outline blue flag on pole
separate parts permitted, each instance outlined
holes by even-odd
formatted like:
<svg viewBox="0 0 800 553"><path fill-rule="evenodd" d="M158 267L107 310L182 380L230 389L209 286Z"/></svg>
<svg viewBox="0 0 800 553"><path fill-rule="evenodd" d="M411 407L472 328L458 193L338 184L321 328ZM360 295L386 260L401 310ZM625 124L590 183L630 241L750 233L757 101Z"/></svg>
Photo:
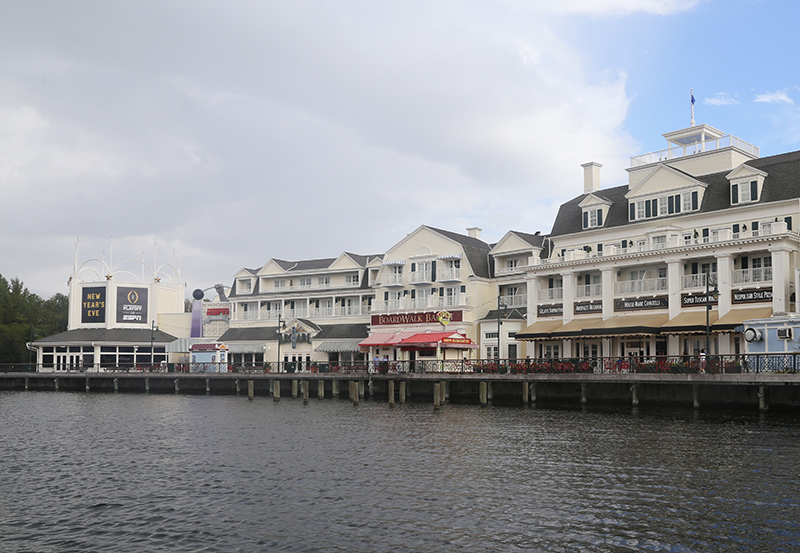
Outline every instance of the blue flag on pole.
<svg viewBox="0 0 800 553"><path fill-rule="evenodd" d="M694 105L695 103L695 99L692 93L691 96L691 104Z"/></svg>

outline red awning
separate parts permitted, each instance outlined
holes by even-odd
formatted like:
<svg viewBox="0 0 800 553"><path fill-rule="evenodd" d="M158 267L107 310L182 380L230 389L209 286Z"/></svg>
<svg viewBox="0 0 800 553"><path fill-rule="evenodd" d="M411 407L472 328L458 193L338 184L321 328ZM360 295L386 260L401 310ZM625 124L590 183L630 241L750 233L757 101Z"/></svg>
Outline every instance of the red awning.
<svg viewBox="0 0 800 553"><path fill-rule="evenodd" d="M470 340L461 334L450 332L431 332L429 333L416 333L396 344L402 347L436 347L466 349L473 349L479 347Z"/></svg>

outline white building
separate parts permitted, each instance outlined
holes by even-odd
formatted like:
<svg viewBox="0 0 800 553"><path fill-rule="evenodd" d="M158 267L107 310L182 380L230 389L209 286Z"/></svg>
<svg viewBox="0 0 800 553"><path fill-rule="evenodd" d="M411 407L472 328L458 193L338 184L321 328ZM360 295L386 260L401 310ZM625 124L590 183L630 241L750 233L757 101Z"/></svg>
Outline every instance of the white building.
<svg viewBox="0 0 800 553"><path fill-rule="evenodd" d="M800 180L800 152L760 158L758 148L708 126L700 125L665 134L667 149L631 158L628 184L605 189L600 186L600 164L584 164L584 192L561 206L548 239L549 255L532 259L527 271L528 326L517 338L531 341L530 357L617 356L696 353L705 348L706 332L710 331L710 353L744 353L743 340L734 329L747 319L767 317L774 312L790 311L793 300L793 273L797 263Z"/></svg>

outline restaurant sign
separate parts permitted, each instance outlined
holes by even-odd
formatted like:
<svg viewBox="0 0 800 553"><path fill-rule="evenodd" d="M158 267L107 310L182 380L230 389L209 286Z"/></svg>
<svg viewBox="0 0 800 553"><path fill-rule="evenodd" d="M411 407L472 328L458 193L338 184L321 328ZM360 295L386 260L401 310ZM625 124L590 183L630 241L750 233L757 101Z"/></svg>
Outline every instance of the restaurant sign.
<svg viewBox="0 0 800 553"><path fill-rule="evenodd" d="M148 288L135 288L121 287L117 289L117 323L126 323L147 324L147 308Z"/></svg>
<svg viewBox="0 0 800 553"><path fill-rule="evenodd" d="M684 294L681 296L682 306L684 307L700 305L705 305L709 303L714 304L718 303L718 299L711 294L700 293L702 294Z"/></svg>
<svg viewBox="0 0 800 553"><path fill-rule="evenodd" d="M563 316L563 304L559 304L555 305L546 305L537 307L537 317L559 316Z"/></svg>
<svg viewBox="0 0 800 553"><path fill-rule="evenodd" d="M633 299L623 299L615 300L614 309L616 311L631 311L657 309L664 309L668 308L668 299L665 295L658 297Z"/></svg>
<svg viewBox="0 0 800 553"><path fill-rule="evenodd" d="M574 304L574 314L597 313L602 312L602 302L596 301L598 302L583 302Z"/></svg>
<svg viewBox="0 0 800 553"><path fill-rule="evenodd" d="M772 288L763 288L765 289L760 289L737 291L732 291L732 303L767 302L772 301L773 297L773 293Z"/></svg>
<svg viewBox="0 0 800 553"><path fill-rule="evenodd" d="M441 323L442 311L435 312L413 313L400 314L378 315L372 315L371 322L372 326L381 325L415 324L436 323ZM462 311L450 311L448 322L458 322L462 321Z"/></svg>
<svg viewBox="0 0 800 553"><path fill-rule="evenodd" d="M81 289L81 323L105 323L106 305L105 307L106 287L86 287Z"/></svg>

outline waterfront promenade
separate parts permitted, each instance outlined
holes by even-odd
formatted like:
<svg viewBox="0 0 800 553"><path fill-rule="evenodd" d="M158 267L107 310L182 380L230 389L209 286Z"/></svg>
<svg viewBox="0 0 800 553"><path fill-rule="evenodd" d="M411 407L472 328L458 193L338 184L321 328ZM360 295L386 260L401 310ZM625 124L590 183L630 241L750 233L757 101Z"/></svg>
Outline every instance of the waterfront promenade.
<svg viewBox="0 0 800 553"><path fill-rule="evenodd" d="M251 372L201 373L132 371L128 372L0 372L0 391L61 391L95 393L153 393L266 396L279 400L284 398L320 399L343 396L357 404L364 397L391 403L429 402L437 409L448 402L487 404L494 402L518 404L546 403L587 404L628 404L634 406L652 404L680 405L698 408L725 406L766 411L770 409L793 410L800 408L800 374L795 372L681 373L637 372L428 372L420 373L398 372L375 372L351 369L346 372L285 372L279 373Z"/></svg>

